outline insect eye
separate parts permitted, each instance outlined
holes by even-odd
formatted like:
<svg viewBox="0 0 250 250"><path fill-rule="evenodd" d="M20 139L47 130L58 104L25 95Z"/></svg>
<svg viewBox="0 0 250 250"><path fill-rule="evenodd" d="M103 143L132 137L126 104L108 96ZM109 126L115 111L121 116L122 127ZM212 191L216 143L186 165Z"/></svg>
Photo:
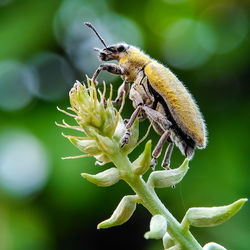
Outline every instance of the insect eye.
<svg viewBox="0 0 250 250"><path fill-rule="evenodd" d="M126 48L122 45L119 45L117 49L118 52L123 52L125 49Z"/></svg>

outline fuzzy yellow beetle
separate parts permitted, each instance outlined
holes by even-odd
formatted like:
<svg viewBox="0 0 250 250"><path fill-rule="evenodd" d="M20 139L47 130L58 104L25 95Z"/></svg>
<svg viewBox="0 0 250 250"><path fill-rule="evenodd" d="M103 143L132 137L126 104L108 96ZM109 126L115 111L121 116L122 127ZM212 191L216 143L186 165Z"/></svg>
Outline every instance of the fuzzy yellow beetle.
<svg viewBox="0 0 250 250"><path fill-rule="evenodd" d="M101 71L105 70L113 74L120 75L124 81L119 88L117 97L113 104L121 104L124 92L129 93L129 97L132 101L135 109L131 117L126 125L126 132L121 140L122 146L129 143L130 129L137 116L141 115L140 119L149 118L156 132L160 134L161 136L152 154L151 168L154 168L163 146L167 140L169 143L161 166L168 169L170 164L170 159L174 144L179 148L182 154L191 159L194 153L195 148L206 148L206 127L201 113L193 98L186 88L170 70L151 58L136 47L123 43L107 46L95 29L90 23L84 23L93 30L105 47L104 49L96 49L99 53L99 57L101 61L117 60L119 65L110 63L106 64L101 64L93 75L92 80L96 84L97 77ZM133 82L131 89L129 83Z"/></svg>

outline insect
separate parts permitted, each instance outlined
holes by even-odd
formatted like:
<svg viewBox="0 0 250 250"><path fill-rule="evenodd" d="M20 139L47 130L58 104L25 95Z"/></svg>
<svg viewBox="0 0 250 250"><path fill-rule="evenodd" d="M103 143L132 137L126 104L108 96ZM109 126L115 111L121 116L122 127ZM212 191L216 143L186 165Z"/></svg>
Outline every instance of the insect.
<svg viewBox="0 0 250 250"><path fill-rule="evenodd" d="M100 61L118 60L118 64L111 63L101 64L95 72L92 78L94 84L97 84L96 79L101 71L107 71L113 74L120 75L123 80L123 84L119 87L117 97L113 102L114 106L121 104L123 95L129 93L129 97L132 101L135 110L126 125L126 131L121 140L122 147L129 142L130 132L131 127L137 116L139 116L139 120L143 120L148 117L156 132L161 136L157 144L152 153L151 167L154 168L157 163L158 158L166 141L169 143L162 163L163 168L169 169L171 155L173 150L174 144L178 147L183 155L190 159L193 157L195 148L205 148L207 143L206 136L206 127L201 113L192 96L187 89L170 70L155 60L151 58L139 49L134 46L123 43L107 46L104 41L93 26L89 23L85 23L88 27L92 29L105 47L104 49L95 49L99 54Z"/></svg>

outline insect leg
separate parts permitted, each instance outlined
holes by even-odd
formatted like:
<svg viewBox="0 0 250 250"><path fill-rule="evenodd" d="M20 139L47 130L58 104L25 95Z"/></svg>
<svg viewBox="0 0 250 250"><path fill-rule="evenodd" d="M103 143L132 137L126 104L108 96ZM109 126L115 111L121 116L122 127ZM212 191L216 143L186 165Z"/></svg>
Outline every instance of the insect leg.
<svg viewBox="0 0 250 250"><path fill-rule="evenodd" d="M117 98L113 101L112 102L113 105L120 105L122 102L124 91L126 96L127 95L129 91L129 82L125 80L124 80L123 84L119 87L118 92Z"/></svg>
<svg viewBox="0 0 250 250"><path fill-rule="evenodd" d="M130 132L130 128L131 128L136 118L140 112L142 107L142 105L139 105L133 113L131 117L126 125L126 131L124 135L121 140L121 145L122 143L121 147L125 146L124 145L129 143Z"/></svg>
<svg viewBox="0 0 250 250"><path fill-rule="evenodd" d="M154 169L156 164L157 164L157 159L159 156L161 152L162 148L170 133L169 129L168 131L167 129L162 135L155 148L152 154L153 158L151 161L151 165L150 165L152 169Z"/></svg>
<svg viewBox="0 0 250 250"><path fill-rule="evenodd" d="M174 143L172 142L170 142L166 150L163 162L162 163L162 167L166 169L171 169L169 168L171 155L174 147Z"/></svg>
<svg viewBox="0 0 250 250"><path fill-rule="evenodd" d="M143 122L147 117L145 114L144 112L144 114L142 113L138 115L139 122ZM124 124L126 125L129 121L129 119L124 119Z"/></svg>
<svg viewBox="0 0 250 250"><path fill-rule="evenodd" d="M124 74L123 73L122 70L118 65L110 63L111 64L101 64L97 69L94 74L92 78L92 80L96 87L97 83L96 80L101 71L104 71L105 70L113 74L120 75Z"/></svg>
<svg viewBox="0 0 250 250"><path fill-rule="evenodd" d="M148 107L149 106L143 106L143 110L144 110L146 114L149 118L150 119L157 123L161 126L162 126L163 130L168 130L169 128L172 124L164 115L157 111L153 109Z"/></svg>

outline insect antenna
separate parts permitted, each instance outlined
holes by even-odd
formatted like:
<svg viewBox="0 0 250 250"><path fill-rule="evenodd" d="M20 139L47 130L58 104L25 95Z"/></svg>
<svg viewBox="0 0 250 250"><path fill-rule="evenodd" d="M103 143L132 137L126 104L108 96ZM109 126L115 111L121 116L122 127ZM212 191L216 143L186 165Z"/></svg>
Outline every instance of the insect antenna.
<svg viewBox="0 0 250 250"><path fill-rule="evenodd" d="M96 30L92 25L92 24L88 22L84 22L84 24L93 30L102 43L105 47L106 49L107 47L107 46L104 41Z"/></svg>

